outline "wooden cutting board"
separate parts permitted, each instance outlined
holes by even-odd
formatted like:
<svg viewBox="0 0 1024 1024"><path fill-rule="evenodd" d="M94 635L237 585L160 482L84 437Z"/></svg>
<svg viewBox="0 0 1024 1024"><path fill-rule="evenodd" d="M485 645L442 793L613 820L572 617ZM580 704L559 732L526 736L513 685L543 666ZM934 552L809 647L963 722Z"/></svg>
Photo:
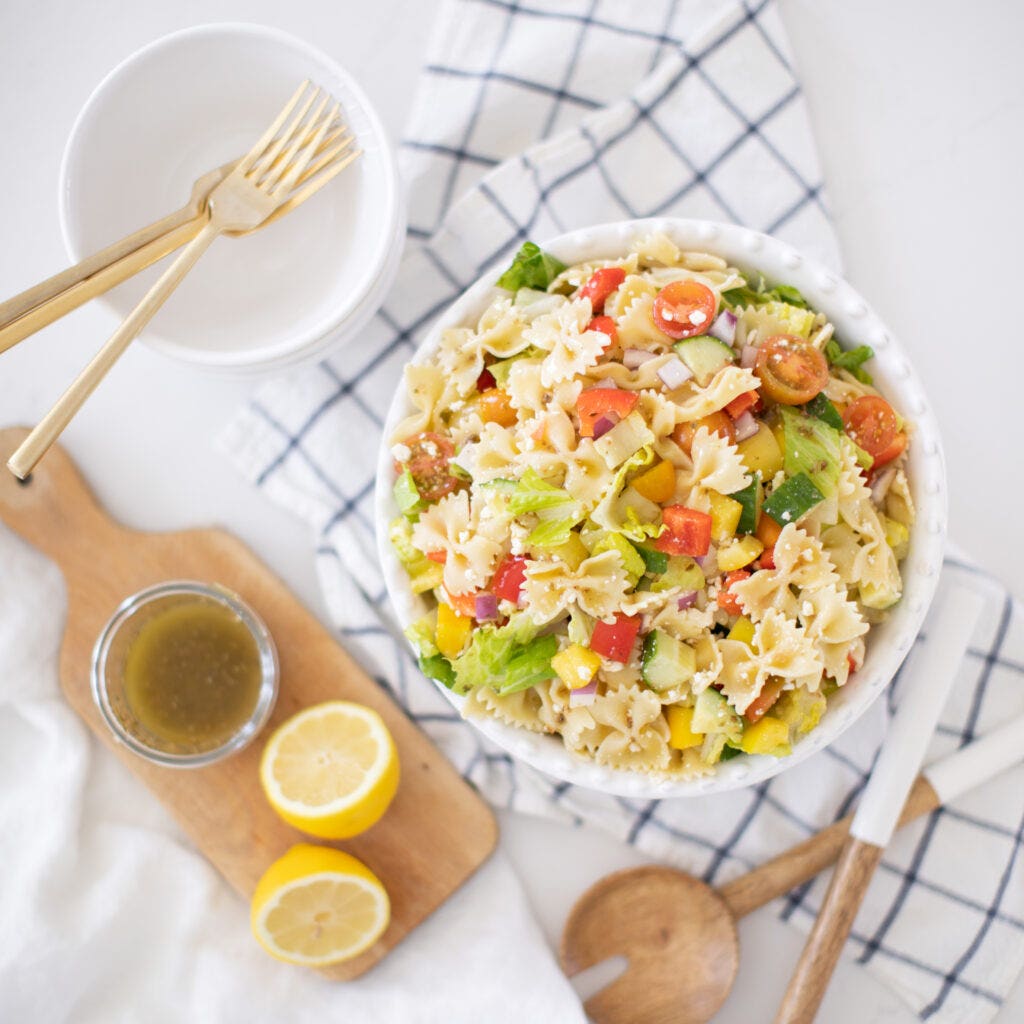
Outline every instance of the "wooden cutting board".
<svg viewBox="0 0 1024 1024"><path fill-rule="evenodd" d="M379 685L370 679L275 575L235 537L217 528L157 534L131 530L113 521L98 504L65 451L54 446L25 485L0 469L0 519L60 565L67 585L68 612L60 658L60 682L68 701L112 752L153 790L204 854L247 901L265 868L297 841L312 841L278 819L264 798L257 778L261 748L274 727L299 709L329 699L351 699L378 710L393 735L400 757L401 779L396 798L382 820L362 836L334 844L361 859L381 878L392 900L392 922L377 944L357 958L323 972L335 979L351 979L366 972L453 893L493 851L498 833L492 811ZM171 578L220 583L237 592L263 619L275 640L280 658L280 694L268 728L245 750L205 769L175 769L152 765L115 741L93 703L89 679L91 652L99 632L123 599L140 589ZM28 432L20 427L0 431L0 450L5 460Z"/></svg>

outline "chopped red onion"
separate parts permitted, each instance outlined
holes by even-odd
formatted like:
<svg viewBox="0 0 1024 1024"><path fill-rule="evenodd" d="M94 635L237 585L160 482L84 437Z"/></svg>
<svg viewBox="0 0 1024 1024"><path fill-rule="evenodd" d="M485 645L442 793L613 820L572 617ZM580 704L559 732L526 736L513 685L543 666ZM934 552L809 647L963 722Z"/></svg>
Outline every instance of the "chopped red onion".
<svg viewBox="0 0 1024 1024"><path fill-rule="evenodd" d="M569 703L570 707L579 706L583 706L592 704L596 698L598 681L595 677L587 686L571 690L569 697Z"/></svg>
<svg viewBox="0 0 1024 1024"><path fill-rule="evenodd" d="M734 424L736 440L740 442L745 440L758 432L758 424L751 412L748 410L735 420Z"/></svg>
<svg viewBox="0 0 1024 1024"><path fill-rule="evenodd" d="M695 604L697 597L697 591L689 591L680 595L677 600L677 605L679 610L685 610L691 607Z"/></svg>
<svg viewBox="0 0 1024 1024"><path fill-rule="evenodd" d="M604 378L597 384L586 390L618 389L618 386L614 380L610 378Z"/></svg>
<svg viewBox="0 0 1024 1024"><path fill-rule="evenodd" d="M735 340L737 318L730 310L724 309L713 322L708 333L725 343L731 346Z"/></svg>
<svg viewBox="0 0 1024 1024"><path fill-rule="evenodd" d="M756 363L757 359L758 350L756 346L748 345L744 345L741 351L740 360L740 367L747 369L753 369Z"/></svg>
<svg viewBox="0 0 1024 1024"><path fill-rule="evenodd" d="M618 414L611 409L594 423L593 430L593 439L597 440L612 429L618 423L620 418Z"/></svg>
<svg viewBox="0 0 1024 1024"><path fill-rule="evenodd" d="M896 467L889 467L877 477L871 485L871 491L872 499L875 504L879 505L883 502L894 479L897 471Z"/></svg>
<svg viewBox="0 0 1024 1024"><path fill-rule="evenodd" d="M710 555L706 555L704 556L694 556L694 561L699 565L702 570L706 568L706 564Z"/></svg>
<svg viewBox="0 0 1024 1024"><path fill-rule="evenodd" d="M492 621L498 619L499 615L498 608L498 599L494 594L487 592L476 594L475 603L475 618L479 621Z"/></svg>
<svg viewBox="0 0 1024 1024"><path fill-rule="evenodd" d="M657 370L657 375L664 385L670 390L674 390L680 387L694 376L692 372L678 357L673 357Z"/></svg>
<svg viewBox="0 0 1024 1024"><path fill-rule="evenodd" d="M637 369L646 362L656 357L656 353L641 349L633 348L629 348L624 351L622 361L624 366L632 370Z"/></svg>

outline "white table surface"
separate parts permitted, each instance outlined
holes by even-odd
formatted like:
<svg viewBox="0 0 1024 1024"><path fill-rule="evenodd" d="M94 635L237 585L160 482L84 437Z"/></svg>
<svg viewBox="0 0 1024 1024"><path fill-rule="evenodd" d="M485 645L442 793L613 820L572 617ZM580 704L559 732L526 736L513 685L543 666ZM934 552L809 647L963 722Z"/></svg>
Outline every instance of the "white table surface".
<svg viewBox="0 0 1024 1024"><path fill-rule="evenodd" d="M1020 61L1024 8L1013 0L919 0L895 5L885 0L779 0L808 96L849 276L910 348L940 417L949 465L952 535L1010 584L1024 576L1024 550L1012 531L1022 499L1020 437L1019 241L1024 223L1019 187L1024 119L1024 66ZM436 1L377 0L370 6L349 0L177 0L174 4L5 0L0 6L0 121L6 142L0 168L0 299L40 280L66 263L57 225L56 195L59 160L73 117L102 74L139 46L172 30L207 20L266 21L319 44L358 76L394 137L400 134ZM202 377L135 346L81 413L64 439L109 510L132 525L153 530L219 522L240 535L323 618L307 529L246 485L212 450L209 441L250 391L252 383ZM575 897L600 875L645 859L605 836L504 814L502 838L552 944ZM87 307L1 358L0 417L4 424L35 421L113 326L109 313ZM766 908L741 925L743 961L735 991L719 1018L725 1024L767 1020L802 946L799 935ZM913 1021L900 1001L857 966L841 963L820 1018L833 1024ZM1024 1020L1024 984L1019 984L999 1021Z"/></svg>

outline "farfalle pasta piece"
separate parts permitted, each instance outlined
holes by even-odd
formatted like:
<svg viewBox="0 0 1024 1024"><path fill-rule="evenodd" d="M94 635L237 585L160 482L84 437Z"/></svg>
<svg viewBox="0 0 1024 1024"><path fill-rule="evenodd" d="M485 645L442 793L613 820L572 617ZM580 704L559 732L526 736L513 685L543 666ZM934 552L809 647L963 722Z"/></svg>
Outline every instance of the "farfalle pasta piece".
<svg viewBox="0 0 1024 1024"><path fill-rule="evenodd" d="M519 354L529 347L530 343L524 332L527 324L519 307L508 298L493 302L482 314L473 337L473 344L481 350L503 360Z"/></svg>
<svg viewBox="0 0 1024 1024"><path fill-rule="evenodd" d="M787 524L779 535L774 548L775 569L762 569L752 574L749 578L733 583L730 590L736 597L747 616L757 623L773 610L795 618L799 605L792 588L799 589L802 595L804 590L814 590L840 583L840 579L822 541L809 535L796 524Z"/></svg>
<svg viewBox="0 0 1024 1024"><path fill-rule="evenodd" d="M628 274L623 282L606 300L603 313L617 320L628 311L631 306L638 300L645 297L652 299L658 293L655 285L639 274ZM670 339L662 338L666 343Z"/></svg>
<svg viewBox="0 0 1024 1024"><path fill-rule="evenodd" d="M650 628L664 631L682 641L695 640L708 633L714 623L713 611L710 606L703 609L695 606L679 610L678 600L668 603L652 615Z"/></svg>
<svg viewBox="0 0 1024 1024"><path fill-rule="evenodd" d="M547 290L553 292L561 292L569 288L575 290L585 284L596 270L606 267L619 267L628 275L637 273L639 266L638 260L635 254L629 254L620 259L594 260L569 266L552 281Z"/></svg>
<svg viewBox="0 0 1024 1024"><path fill-rule="evenodd" d="M408 364L404 373L406 388L410 401L418 410L398 423L392 436L392 443L399 443L411 436L433 428L436 409L445 391L445 377L443 371L437 366L426 364Z"/></svg>
<svg viewBox="0 0 1024 1024"><path fill-rule="evenodd" d="M668 745L669 731L659 698L650 690L636 686L618 688L598 696L590 707L590 712L598 728L603 727L604 735L593 751L593 756L598 763L644 771L663 771L669 766L671 755Z"/></svg>
<svg viewBox="0 0 1024 1024"><path fill-rule="evenodd" d="M691 446L692 469L688 483L691 489L689 503L693 508L705 508L707 504L707 491L713 490L723 494L730 494L743 489L750 483L750 477L735 445L716 433L710 432L707 427L701 426L695 431Z"/></svg>
<svg viewBox="0 0 1024 1024"><path fill-rule="evenodd" d="M574 410L576 401L583 386L582 380L570 379L553 384L545 383L545 360L523 359L515 362L510 370L506 387L512 407L523 412L527 419L553 409L559 409L568 414ZM598 334L607 342L607 336L596 332L586 332L590 334Z"/></svg>
<svg viewBox="0 0 1024 1024"><path fill-rule="evenodd" d="M630 252L636 254L641 266L648 267L657 265L664 266L676 266L680 264L683 254L676 244L663 232L654 231L633 242L630 247ZM725 262L721 261L722 267L726 266Z"/></svg>
<svg viewBox="0 0 1024 1024"><path fill-rule="evenodd" d="M801 594L799 614L799 620L804 627L807 639L815 645L823 663L825 673L842 686L846 683L849 673L848 655L854 642L868 632L869 627L855 603L847 599L845 592L831 584L825 587Z"/></svg>
<svg viewBox="0 0 1024 1024"><path fill-rule="evenodd" d="M586 299L571 301L553 312L536 317L523 332L523 336L529 344L548 353L541 362L540 382L546 389L562 381L567 381L596 364L608 343L608 336L599 331L587 329L593 315L590 302Z"/></svg>
<svg viewBox="0 0 1024 1024"><path fill-rule="evenodd" d="M886 494L884 503L885 513L889 518L909 527L915 522L916 512L908 481L904 469L899 467Z"/></svg>
<svg viewBox="0 0 1024 1024"><path fill-rule="evenodd" d="M617 551L610 550L585 559L575 571L562 561L530 561L527 566L523 590L527 612L535 623L543 624L569 612L574 605L594 618L612 620L623 600L630 584Z"/></svg>
<svg viewBox="0 0 1024 1024"><path fill-rule="evenodd" d="M501 696L488 686L479 686L470 691L461 709L464 717L483 716L490 715L506 723L535 732L552 731L540 720L541 699L534 687Z"/></svg>
<svg viewBox="0 0 1024 1024"><path fill-rule="evenodd" d="M770 609L756 626L751 646L739 640L720 640L717 645L723 662L718 678L722 693L739 713L743 714L758 696L769 678L774 677L805 686L813 692L818 688L825 667L821 657L801 626L774 609Z"/></svg>
<svg viewBox="0 0 1024 1024"><path fill-rule="evenodd" d="M652 318L654 296L650 294L643 294L637 296L616 318L616 323L619 341L623 348L639 348L653 351L664 350L670 347L672 343L671 339L656 326Z"/></svg>
<svg viewBox="0 0 1024 1024"><path fill-rule="evenodd" d="M679 404L679 422L692 422L707 416L722 409L736 398L759 387L760 381L750 370L734 365L722 367L705 388L700 388L693 384L683 387L678 394L673 396Z"/></svg>
<svg viewBox="0 0 1024 1024"><path fill-rule="evenodd" d="M488 482L497 479L514 477L517 472L517 461L519 456L513 432L493 422L482 424L477 440L464 444L453 461L468 473L475 482Z"/></svg>
<svg viewBox="0 0 1024 1024"><path fill-rule="evenodd" d="M488 514L483 514L485 498L461 490L445 497L422 512L412 531L412 545L423 554L444 552L444 585L454 595L467 593L480 588L486 583L503 551L508 531L509 516L495 512L493 507L488 506Z"/></svg>

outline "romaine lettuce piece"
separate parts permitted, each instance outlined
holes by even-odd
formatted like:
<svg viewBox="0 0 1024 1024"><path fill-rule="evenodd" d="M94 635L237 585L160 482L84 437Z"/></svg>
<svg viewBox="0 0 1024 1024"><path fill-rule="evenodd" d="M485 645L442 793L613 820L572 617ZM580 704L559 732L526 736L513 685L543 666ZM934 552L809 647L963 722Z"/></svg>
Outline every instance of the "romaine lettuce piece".
<svg viewBox="0 0 1024 1024"><path fill-rule="evenodd" d="M486 626L474 632L468 648L453 661L454 681L452 689L462 695L479 686L491 686L498 694L507 694L526 689L556 675L550 661L559 648L555 635L537 636L537 628L527 616L521 613L512 616L504 626Z"/></svg>
<svg viewBox="0 0 1024 1024"><path fill-rule="evenodd" d="M498 479L482 486L500 490L508 497L508 509L515 515L534 513L538 516L539 522L527 539L527 544L533 547L545 548L556 547L567 543L572 529L582 521L585 513L579 503L566 491L543 480L534 469L529 468L519 480Z"/></svg>
<svg viewBox="0 0 1024 1024"><path fill-rule="evenodd" d="M824 354L831 365L848 371L858 380L870 386L873 382L872 377L862 368L862 364L874 356L873 349L866 345L862 345L850 350L843 350L834 338L825 343Z"/></svg>
<svg viewBox="0 0 1024 1024"><path fill-rule="evenodd" d="M511 265L501 276L496 283L498 287L515 292L522 288L546 289L556 277L566 269L566 265L553 256L543 251L534 242L526 241L521 247L515 256Z"/></svg>
<svg viewBox="0 0 1024 1024"><path fill-rule="evenodd" d="M842 434L826 422L790 407L780 406L784 430L784 468L788 478L804 473L826 500L836 495L841 465L840 461Z"/></svg>

